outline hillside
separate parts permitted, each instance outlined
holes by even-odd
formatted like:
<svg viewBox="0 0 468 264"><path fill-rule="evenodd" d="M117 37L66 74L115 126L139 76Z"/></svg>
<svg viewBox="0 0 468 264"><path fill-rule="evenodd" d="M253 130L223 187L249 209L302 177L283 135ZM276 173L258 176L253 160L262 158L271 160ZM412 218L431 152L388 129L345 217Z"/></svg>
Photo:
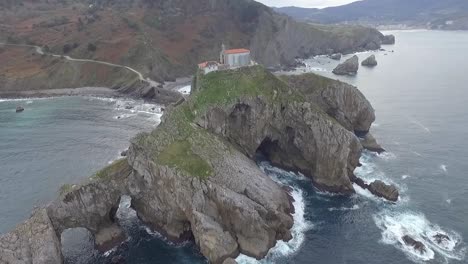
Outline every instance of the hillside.
<svg viewBox="0 0 468 264"><path fill-rule="evenodd" d="M193 74L196 65L199 61L218 58L220 47L223 42L229 47L241 47L250 48L254 59L268 67L293 64L296 58L332 52L346 53L358 50L376 48L380 45L383 35L375 30L358 26L336 27L319 27L298 22L286 16L277 14L270 8L251 0L203 0L199 1L183 0L172 1L166 0L120 0L116 1L94 0L27 0L17 1L1 0L0 5L0 42L33 44L45 47L53 53L68 55L74 58L92 59L129 66L158 81L172 80L176 77ZM17 63L13 60L9 65Z"/></svg>
<svg viewBox="0 0 468 264"><path fill-rule="evenodd" d="M363 0L346 5L321 9L290 7L278 8L277 11L291 16L299 20L324 23L350 23L377 26L389 25L415 27L423 27L433 29L445 29L449 30L464 29L468 29L468 1L464 0L414 0L410 1L402 0Z"/></svg>

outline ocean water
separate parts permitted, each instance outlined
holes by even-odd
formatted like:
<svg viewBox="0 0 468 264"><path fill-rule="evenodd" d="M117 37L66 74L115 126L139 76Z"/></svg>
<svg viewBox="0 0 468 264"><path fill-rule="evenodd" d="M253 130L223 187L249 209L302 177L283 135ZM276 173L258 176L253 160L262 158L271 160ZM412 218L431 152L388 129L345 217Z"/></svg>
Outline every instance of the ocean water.
<svg viewBox="0 0 468 264"><path fill-rule="evenodd" d="M373 69L361 68L356 77L336 77L330 71L339 63L320 56L305 61L308 66L296 72L311 71L356 85L365 94L376 110L377 119L371 131L387 151L381 155L365 152L361 159L362 166L355 173L367 181L378 179L395 184L400 188L401 198L396 204L388 203L373 196L356 186L357 194L347 197L317 192L306 177L274 168L266 162L259 162L259 166L276 181L292 187L296 210L294 215L293 238L289 243L279 242L264 260L258 261L242 255L237 259L239 263L331 263L335 264L388 263L467 263L468 215L468 106L465 102L468 97L468 63L464 55L468 53L468 32L396 31L397 45L383 47L388 51L375 52L379 65ZM128 139L141 130L152 129L158 122L159 114L134 113L117 106L123 103L87 98L59 98L53 99L22 101L27 110L20 115L13 112L18 102L0 101L0 233L11 229L15 223L27 217L31 208L53 198L60 184L79 181L115 158L128 144ZM118 213L119 219L130 237L121 246L103 255L92 249L92 240L84 230L73 230L63 234L66 263L109 263L120 259L124 263L207 263L192 243L173 245L140 223L131 209L128 198L123 200ZM403 245L401 238L405 233L422 242L428 250L421 254ZM433 237L438 232L449 236L451 240L442 245L435 243ZM361 60L371 53L359 53ZM142 102L132 102L138 107Z"/></svg>

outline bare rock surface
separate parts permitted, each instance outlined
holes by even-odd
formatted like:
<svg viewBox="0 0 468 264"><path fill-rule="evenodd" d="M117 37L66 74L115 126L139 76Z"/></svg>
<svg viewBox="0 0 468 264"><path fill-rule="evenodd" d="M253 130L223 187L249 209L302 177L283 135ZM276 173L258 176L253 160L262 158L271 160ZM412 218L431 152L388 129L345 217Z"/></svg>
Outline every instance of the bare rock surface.
<svg viewBox="0 0 468 264"><path fill-rule="evenodd" d="M376 196L384 198L390 201L396 202L398 200L399 194L399 193L397 189L394 185L390 185L383 182L379 180L376 180L369 185L369 191Z"/></svg>
<svg viewBox="0 0 468 264"><path fill-rule="evenodd" d="M408 235L406 235L402 237L402 238L405 244L412 247L417 251L422 254L425 252L426 252L426 246L421 242L416 240L410 236Z"/></svg>
<svg viewBox="0 0 468 264"><path fill-rule="evenodd" d="M359 67L359 60L358 56L354 55L354 56L348 59L344 62L338 65L333 71L334 74L339 75L356 75L358 71Z"/></svg>
<svg viewBox="0 0 468 264"><path fill-rule="evenodd" d="M375 55L371 55L363 61L362 62L361 64L362 66L371 67L377 66L377 61L375 57Z"/></svg>
<svg viewBox="0 0 468 264"><path fill-rule="evenodd" d="M372 134L368 133L363 137L365 138L360 138L361 143L364 148L370 151L380 153L378 154L385 152L385 150L377 141Z"/></svg>
<svg viewBox="0 0 468 264"><path fill-rule="evenodd" d="M383 39L382 40L382 44L385 45L391 45L395 44L395 36L390 34L391 35L384 35Z"/></svg>

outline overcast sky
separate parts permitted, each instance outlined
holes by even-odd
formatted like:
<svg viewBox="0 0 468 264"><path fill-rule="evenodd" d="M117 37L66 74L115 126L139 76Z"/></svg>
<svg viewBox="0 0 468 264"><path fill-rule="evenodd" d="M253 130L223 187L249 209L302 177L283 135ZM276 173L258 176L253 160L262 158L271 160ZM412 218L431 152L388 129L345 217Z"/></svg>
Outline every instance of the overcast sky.
<svg viewBox="0 0 468 264"><path fill-rule="evenodd" d="M278 7L289 6L311 7L316 7L320 8L330 6L335 6L347 4L353 2L357 1L355 0L255 0L257 1L265 4L265 5Z"/></svg>

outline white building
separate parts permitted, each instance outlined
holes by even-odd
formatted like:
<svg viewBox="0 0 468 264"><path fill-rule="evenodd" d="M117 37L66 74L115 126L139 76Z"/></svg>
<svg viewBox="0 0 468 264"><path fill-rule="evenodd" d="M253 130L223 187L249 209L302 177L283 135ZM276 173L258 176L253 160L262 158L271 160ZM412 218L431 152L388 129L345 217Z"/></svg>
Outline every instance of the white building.
<svg viewBox="0 0 468 264"><path fill-rule="evenodd" d="M219 68L219 63L215 61L209 61L205 62L198 64L199 69L204 71L204 74L211 73L209 72L217 71Z"/></svg>
<svg viewBox="0 0 468 264"><path fill-rule="evenodd" d="M246 49L233 49L227 50L225 49L225 45L223 43L222 48L222 50L220 54L220 64L224 64L225 65L229 68L234 68L247 66L251 65L251 59L250 50Z"/></svg>

